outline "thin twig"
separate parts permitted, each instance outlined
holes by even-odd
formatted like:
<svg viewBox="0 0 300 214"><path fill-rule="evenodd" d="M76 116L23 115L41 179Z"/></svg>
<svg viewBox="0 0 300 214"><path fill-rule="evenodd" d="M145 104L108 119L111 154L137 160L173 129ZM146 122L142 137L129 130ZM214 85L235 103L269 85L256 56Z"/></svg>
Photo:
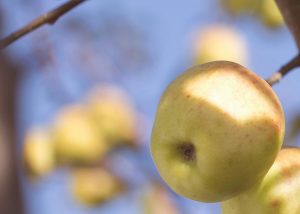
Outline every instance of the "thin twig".
<svg viewBox="0 0 300 214"><path fill-rule="evenodd" d="M280 70L272 75L267 79L266 80L270 86L272 86L277 83L282 79L282 77L289 73L289 72L295 68L300 67L300 54L298 54L298 55L288 62L286 65L282 66Z"/></svg>
<svg viewBox="0 0 300 214"><path fill-rule="evenodd" d="M20 29L16 31L4 38L0 40L0 50L5 48L11 44L25 35L46 24L50 24L51 25L55 23L60 17L80 4L88 0L69 0L69 1L58 7L38 17L28 24Z"/></svg>

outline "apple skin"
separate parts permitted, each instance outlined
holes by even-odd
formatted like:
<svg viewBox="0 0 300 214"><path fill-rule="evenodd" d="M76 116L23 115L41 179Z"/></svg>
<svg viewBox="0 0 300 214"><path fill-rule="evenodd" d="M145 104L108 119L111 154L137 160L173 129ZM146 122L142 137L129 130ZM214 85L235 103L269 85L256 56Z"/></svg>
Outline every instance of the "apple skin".
<svg viewBox="0 0 300 214"><path fill-rule="evenodd" d="M169 85L161 98L157 111L152 133L151 153L160 174L167 184L178 194L197 201L210 202L222 201L235 196L250 188L263 178L273 163L282 145L285 127L284 114L279 101L272 89L265 81L252 72L238 64L226 61L215 61L191 68L178 77Z"/></svg>
<svg viewBox="0 0 300 214"><path fill-rule="evenodd" d="M247 49L247 45L245 40L239 32L235 29L229 26L217 24L218 25L211 25L203 28L195 34L194 45L195 60L195 64L201 64L217 60L222 60L233 61L246 66L248 62Z"/></svg>
<svg viewBox="0 0 300 214"><path fill-rule="evenodd" d="M234 198L222 203L222 214L239 214L241 213L246 214L300 214L300 179L299 181L300 174L300 149L296 148L285 148L278 153L279 154L270 170L261 182L251 189L244 193Z"/></svg>

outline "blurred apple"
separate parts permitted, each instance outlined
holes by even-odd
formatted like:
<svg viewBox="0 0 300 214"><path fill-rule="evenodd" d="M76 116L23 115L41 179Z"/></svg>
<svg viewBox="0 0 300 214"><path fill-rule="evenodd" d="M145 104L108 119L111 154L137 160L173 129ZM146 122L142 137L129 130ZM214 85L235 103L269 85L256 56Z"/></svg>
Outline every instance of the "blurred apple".
<svg viewBox="0 0 300 214"><path fill-rule="evenodd" d="M255 12L259 8L260 2L262 0L221 0L221 3L223 7L227 10L233 15L251 14Z"/></svg>
<svg viewBox="0 0 300 214"><path fill-rule="evenodd" d="M104 84L97 87L90 93L87 106L99 132L101 132L105 138L112 146L117 145L137 146L137 115L134 107L131 100L123 90L113 85Z"/></svg>
<svg viewBox="0 0 300 214"><path fill-rule="evenodd" d="M263 180L252 189L234 198L222 203L222 213L225 214L287 214L299 214L300 212L300 149L296 148L286 148L281 150L275 162Z"/></svg>
<svg viewBox="0 0 300 214"><path fill-rule="evenodd" d="M143 204L144 206L143 213L146 214L178 214L180 213L175 202L170 196L166 189L161 185L157 183L152 183L148 188L147 192L144 198Z"/></svg>
<svg viewBox="0 0 300 214"><path fill-rule="evenodd" d="M275 0L262 0L261 10L260 12L262 21L268 26L271 27L275 28L280 27L284 25L284 21L282 16L276 4Z"/></svg>
<svg viewBox="0 0 300 214"><path fill-rule="evenodd" d="M80 202L87 205L92 206L99 205L103 203L113 199L121 194L124 190L124 185L119 178L118 178L110 172L103 168L79 168L74 171L72 175L72 191L75 198Z"/></svg>
<svg viewBox="0 0 300 214"><path fill-rule="evenodd" d="M225 200L235 196L247 190L263 178L273 163L282 145L285 125L284 114L277 96L266 82L254 73L236 63L225 61L215 61L191 68L178 77L168 86L161 99L158 107L152 132L151 149L152 155L161 176L174 191L181 195L194 200L206 202L213 202Z"/></svg>
<svg viewBox="0 0 300 214"><path fill-rule="evenodd" d="M42 176L47 174L55 168L56 159L55 156L54 144L52 139L48 132L39 128L35 128L28 132L25 138L23 154L25 166L28 171L29 175L36 176Z"/></svg>
<svg viewBox="0 0 300 214"><path fill-rule="evenodd" d="M247 50L246 43L244 39L239 32L232 28L228 26L222 25L212 25L204 28L195 35L195 40L194 44L195 50L194 49L195 55L195 63L198 64L206 63L211 61L220 60L226 60L235 62L243 65L247 65Z"/></svg>
<svg viewBox="0 0 300 214"><path fill-rule="evenodd" d="M60 111L56 119L53 129L53 134L54 132L57 153L59 157L62 162L78 163L90 163L95 162L101 159L106 153L109 149L109 145L102 136L97 130L88 114L84 106L78 105L72 105L66 107Z"/></svg>

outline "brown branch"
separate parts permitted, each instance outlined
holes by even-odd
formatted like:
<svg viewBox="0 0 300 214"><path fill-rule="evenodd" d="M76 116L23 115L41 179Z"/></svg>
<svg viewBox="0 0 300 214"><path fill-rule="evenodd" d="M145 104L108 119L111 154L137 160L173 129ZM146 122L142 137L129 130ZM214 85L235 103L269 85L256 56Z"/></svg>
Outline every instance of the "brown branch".
<svg viewBox="0 0 300 214"><path fill-rule="evenodd" d="M295 68L300 67L300 54L299 54L295 57L285 65L280 68L280 70L272 75L267 79L265 80L269 83L268 84L272 86L273 85L277 83L287 74Z"/></svg>
<svg viewBox="0 0 300 214"><path fill-rule="evenodd" d="M5 48L11 44L25 35L46 24L52 25L53 24L62 16L80 4L88 0L69 0L69 1L58 7L38 17L31 22L27 24L27 25L16 31L4 38L0 40L0 50Z"/></svg>
<svg viewBox="0 0 300 214"><path fill-rule="evenodd" d="M267 79L266 80L271 86L277 83L287 74L295 68L300 67L300 2L299 0L276 0L276 2L279 8L287 26L291 32L296 43L298 48L298 52L299 54L287 63L286 65L282 66L280 70Z"/></svg>
<svg viewBox="0 0 300 214"><path fill-rule="evenodd" d="M282 14L286 24L291 32L298 47L299 50L300 48L300 1L298 0L276 0L276 2Z"/></svg>
<svg viewBox="0 0 300 214"><path fill-rule="evenodd" d="M22 191L18 173L18 148L16 140L17 127L16 120L16 113L17 107L16 98L19 79L18 74L22 73L19 66L17 64L16 60L0 53L0 102L0 113L1 117L0 126L0 197L0 207L1 213L21 214L25 213L24 201L22 197Z"/></svg>

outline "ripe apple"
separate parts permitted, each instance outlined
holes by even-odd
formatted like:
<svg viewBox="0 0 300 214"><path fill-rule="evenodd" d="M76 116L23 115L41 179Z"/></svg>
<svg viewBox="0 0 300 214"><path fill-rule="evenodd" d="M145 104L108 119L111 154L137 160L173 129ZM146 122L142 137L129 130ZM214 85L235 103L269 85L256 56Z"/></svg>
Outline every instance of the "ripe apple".
<svg viewBox="0 0 300 214"><path fill-rule="evenodd" d="M161 99L158 107L152 133L152 140L151 149L152 155L161 176L174 191L188 198L205 202L213 202L225 200L235 196L250 188L263 178L273 163L282 145L285 125L283 110L277 97L270 86L257 75L238 64L226 61L215 61L191 68L178 77L168 86Z"/></svg>
<svg viewBox="0 0 300 214"><path fill-rule="evenodd" d="M220 60L234 61L245 66L247 65L247 49L246 42L239 32L231 27L224 25L212 25L204 28L200 31L195 34L194 44L195 50L194 49L195 57L195 64L201 64L206 63L211 61Z"/></svg>
<svg viewBox="0 0 300 214"><path fill-rule="evenodd" d="M102 135L98 132L84 106L78 105L71 105L66 107L60 111L57 117L53 128L53 132L55 137L55 145L57 153L59 158L61 162L76 163L91 163L96 162L104 156L109 149L108 143L103 139Z"/></svg>
<svg viewBox="0 0 300 214"><path fill-rule="evenodd" d="M23 154L25 166L30 176L42 176L47 174L55 168L55 164L56 162L54 144L52 139L49 133L44 130L40 128L35 128L27 133L25 138Z"/></svg>
<svg viewBox="0 0 300 214"><path fill-rule="evenodd" d="M280 27L284 25L284 21L282 16L276 4L275 0L262 0L262 2L260 14L262 20L267 26L271 27L276 28Z"/></svg>
<svg viewBox="0 0 300 214"><path fill-rule="evenodd" d="M137 140L137 126L136 111L132 102L128 95L122 89L110 84L103 84L93 89L88 96L87 107L92 118L98 131L102 133L107 142L111 144L111 146L125 146L136 146Z"/></svg>
<svg viewBox="0 0 300 214"><path fill-rule="evenodd" d="M98 205L110 200L116 197L124 191L124 185L121 180L114 175L110 172L103 168L79 168L74 171L72 175L72 191L75 198L80 202L87 205L92 206Z"/></svg>
<svg viewBox="0 0 300 214"><path fill-rule="evenodd" d="M246 192L234 198L222 203L222 213L225 214L275 214L299 214L300 212L300 162L300 149L296 148L286 148L280 151L272 167L262 181L254 187Z"/></svg>

